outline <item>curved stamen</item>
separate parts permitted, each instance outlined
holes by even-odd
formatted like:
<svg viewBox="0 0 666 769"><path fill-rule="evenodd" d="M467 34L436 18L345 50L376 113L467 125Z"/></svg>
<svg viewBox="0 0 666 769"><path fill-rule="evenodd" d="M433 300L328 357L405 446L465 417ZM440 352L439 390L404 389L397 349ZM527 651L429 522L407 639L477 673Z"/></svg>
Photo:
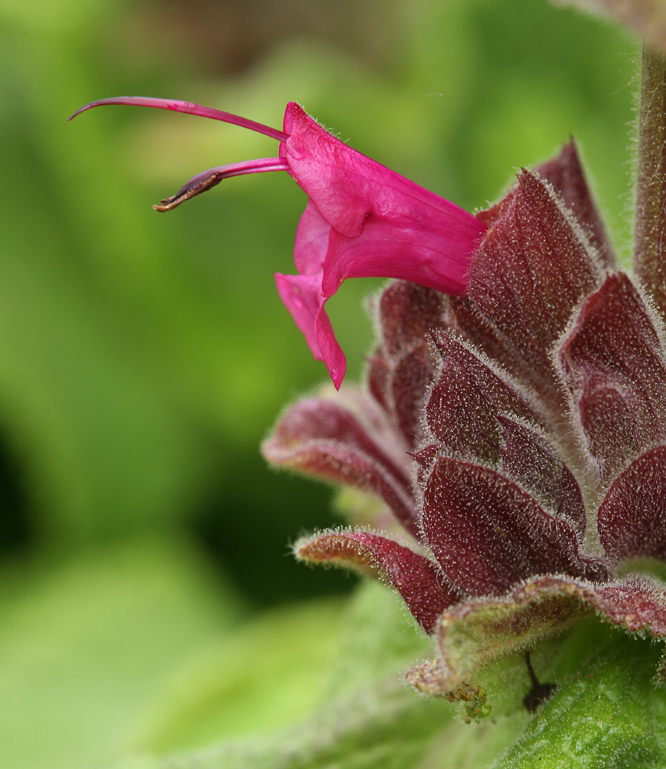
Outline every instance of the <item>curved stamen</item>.
<svg viewBox="0 0 666 769"><path fill-rule="evenodd" d="M94 107L106 105L122 105L152 107L205 117L240 126L265 135L280 141L286 141L289 135L282 131L248 119L229 113L184 101L146 97L130 97L125 96L105 99L92 102L77 110L68 120L72 119L83 112Z"/></svg>
<svg viewBox="0 0 666 769"><path fill-rule="evenodd" d="M161 201L161 205L153 205L154 209L161 212L172 210L183 202L208 190L217 185L226 178L247 174L289 170L286 162L280 158L261 158L212 168L197 175L190 180L174 195Z"/></svg>

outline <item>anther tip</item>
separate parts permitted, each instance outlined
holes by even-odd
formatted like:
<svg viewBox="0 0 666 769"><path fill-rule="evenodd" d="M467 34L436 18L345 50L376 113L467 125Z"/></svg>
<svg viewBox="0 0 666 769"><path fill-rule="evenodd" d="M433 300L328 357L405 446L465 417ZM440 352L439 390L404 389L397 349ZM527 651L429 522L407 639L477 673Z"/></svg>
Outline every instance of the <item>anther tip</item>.
<svg viewBox="0 0 666 769"><path fill-rule="evenodd" d="M154 204L153 209L160 212L164 212L172 210L182 203L186 199L178 194L161 200L159 204Z"/></svg>

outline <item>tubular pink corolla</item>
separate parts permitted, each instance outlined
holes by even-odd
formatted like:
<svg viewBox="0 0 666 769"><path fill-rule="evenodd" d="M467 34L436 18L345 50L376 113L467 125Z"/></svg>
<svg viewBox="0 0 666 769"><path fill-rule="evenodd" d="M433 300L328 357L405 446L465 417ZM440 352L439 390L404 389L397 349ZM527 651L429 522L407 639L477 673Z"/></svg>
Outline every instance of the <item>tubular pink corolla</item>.
<svg viewBox="0 0 666 769"><path fill-rule="evenodd" d="M324 361L335 386L339 388L346 371L345 360L324 305L348 277L387 277L405 280L452 295L463 295L467 289L472 258L488 226L471 214L345 145L322 127L294 102L287 104L282 131L233 114L183 101L138 97L118 97L92 102L74 113L73 117L95 106L112 105L145 106L207 117L256 131L280 142L279 157L257 159L213 168L196 175L175 194L153 208L165 212L233 176L286 170L306 193L309 201L298 227L294 254L298 275L275 274L278 291L316 359Z"/></svg>

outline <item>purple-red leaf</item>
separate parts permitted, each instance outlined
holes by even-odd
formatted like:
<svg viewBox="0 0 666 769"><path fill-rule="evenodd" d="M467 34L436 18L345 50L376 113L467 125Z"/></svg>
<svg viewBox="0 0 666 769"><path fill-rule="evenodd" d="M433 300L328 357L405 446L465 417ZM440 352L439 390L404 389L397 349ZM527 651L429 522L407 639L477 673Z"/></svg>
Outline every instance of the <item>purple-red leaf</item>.
<svg viewBox="0 0 666 769"><path fill-rule="evenodd" d="M497 417L502 427L502 443L500 448L503 474L516 481L534 496L547 511L559 517L565 517L573 525L581 540L586 526L586 516L583 500L577 481L565 464L558 459L546 438L534 430L503 416Z"/></svg>
<svg viewBox="0 0 666 769"><path fill-rule="evenodd" d="M404 353L394 364L390 385L390 404L395 423L410 448L414 448L422 437L421 415L428 386L431 380L433 372L433 364L428 346L425 340L408 352Z"/></svg>
<svg viewBox="0 0 666 769"><path fill-rule="evenodd" d="M524 170L518 177L518 186L511 194L510 201L488 232L473 259L468 293L482 315L494 326L504 342L507 352L504 358L511 371L522 380L530 381L551 406L557 407L559 397L551 357L552 347L567 326L574 311L585 296L597 287L601 273L600 266L588 250L586 245L545 184Z"/></svg>
<svg viewBox="0 0 666 769"><path fill-rule="evenodd" d="M368 359L367 386L370 393L381 407L388 412L390 408L389 402L390 394L390 388L392 369L392 362L384 356L380 346Z"/></svg>
<svg viewBox="0 0 666 769"><path fill-rule="evenodd" d="M467 340L473 343L475 347L483 351L491 360L512 369L512 374L520 379L522 384L531 384L531 379L523 374L520 366L511 365L515 362L515 354L511 354L507 347L507 341L502 334L489 319L483 316L476 304L467 296L461 297L451 297L446 317L449 326L460 333Z"/></svg>
<svg viewBox="0 0 666 769"><path fill-rule="evenodd" d="M361 423L345 408L333 402L321 399L305 399L294 404L281 418L270 437L263 445L263 452L269 462L316 476L328 481L356 487L378 494L391 509L396 517L411 534L418 535L411 485L404 471L391 457L388 452L398 453L397 438L391 439L390 431L376 432L376 441ZM384 440L384 449L378 444Z"/></svg>
<svg viewBox="0 0 666 769"><path fill-rule="evenodd" d="M438 457L428 478L423 498L422 527L426 538L443 571L452 582L470 595L500 595L518 582L534 575L549 573L564 574L594 580L605 580L608 574L602 563L594 558L580 556L576 532L569 522L548 513L526 492L513 482L491 469L445 457Z"/></svg>
<svg viewBox="0 0 666 769"><path fill-rule="evenodd" d="M641 452L666 439L666 367L662 346L651 315L637 290L623 272L608 277L602 286L585 300L573 327L562 342L560 353L565 379L576 407L576 414L585 436L587 449L599 479L607 483Z"/></svg>
<svg viewBox="0 0 666 769"><path fill-rule="evenodd" d="M437 620L444 610L458 601L459 597L446 583L434 562L395 542L380 535L361 531L339 531L321 533L299 541L294 548L298 558L310 563L321 563L366 571L378 570L400 594L414 616L426 633L433 633Z"/></svg>
<svg viewBox="0 0 666 769"><path fill-rule="evenodd" d="M443 319L447 304L447 297L439 292L406 281L394 281L381 292L377 305L377 320L380 327L381 341L388 356L395 356L423 341L430 330L444 325Z"/></svg>
<svg viewBox="0 0 666 769"><path fill-rule="evenodd" d="M616 269L616 260L601 218L592 197L573 139L571 139L556 157L542 164L536 169L540 177L550 183L561 198L563 203L580 224L599 254L606 269Z"/></svg>
<svg viewBox="0 0 666 769"><path fill-rule="evenodd" d="M517 482L530 493L552 514L567 517L582 537L585 527L585 512L581 495L576 480L557 455L557 450L545 437L543 422L523 391L499 370L494 370L485 358L450 334L439 332L434 335L434 341L443 358L425 410L426 419L430 434L424 446L413 456L425 472L437 455L447 455L491 467Z"/></svg>
<svg viewBox="0 0 666 769"><path fill-rule="evenodd" d="M451 334L439 332L433 338L442 360L425 409L426 421L432 436L438 440L446 451L465 458L475 459L494 466L499 460L500 426L497 420L497 414L505 414L539 424L544 423L524 393L506 377L502 376L490 367L485 358Z"/></svg>
<svg viewBox="0 0 666 769"><path fill-rule="evenodd" d="M666 561L666 446L660 446L646 452L633 461L625 471L615 479L599 509L597 522L600 540L608 556L615 563L631 557L655 557Z"/></svg>
<svg viewBox="0 0 666 769"><path fill-rule="evenodd" d="M373 310L378 322L381 342L370 360L368 379L371 393L390 415L395 426L402 434L410 448L414 448L422 438L421 413L426 391L433 374L434 364L425 336L433 329L444 326L443 316L448 299L441 293L413 284L402 281L395 281L383 290L373 304Z"/></svg>

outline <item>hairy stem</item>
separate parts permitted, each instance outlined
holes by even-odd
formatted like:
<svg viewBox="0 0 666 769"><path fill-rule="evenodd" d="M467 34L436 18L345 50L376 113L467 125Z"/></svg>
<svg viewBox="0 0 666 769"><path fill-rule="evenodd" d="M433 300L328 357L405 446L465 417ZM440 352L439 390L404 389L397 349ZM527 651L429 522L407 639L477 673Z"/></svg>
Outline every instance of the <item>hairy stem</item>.
<svg viewBox="0 0 666 769"><path fill-rule="evenodd" d="M653 298L663 318L666 319L666 59L646 45L643 50L642 63L642 78L639 120L639 145L636 214L636 234L634 260L635 272Z"/></svg>

